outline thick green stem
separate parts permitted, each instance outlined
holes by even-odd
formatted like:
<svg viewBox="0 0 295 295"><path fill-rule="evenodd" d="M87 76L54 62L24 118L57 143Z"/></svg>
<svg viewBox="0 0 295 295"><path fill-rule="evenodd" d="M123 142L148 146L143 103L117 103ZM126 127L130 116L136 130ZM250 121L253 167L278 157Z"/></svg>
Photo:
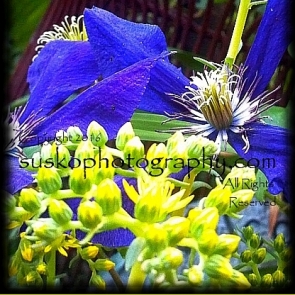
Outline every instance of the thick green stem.
<svg viewBox="0 0 295 295"><path fill-rule="evenodd" d="M228 51L227 55L225 59L225 63L231 70L239 51L240 47L241 40L245 25L249 9L250 1L251 0L240 0L240 3L237 15L236 21Z"/></svg>
<svg viewBox="0 0 295 295"><path fill-rule="evenodd" d="M53 288L55 284L56 272L56 250L52 250L49 254L48 257L49 257L47 261L47 269L48 273L47 278L46 284L47 282L47 288Z"/></svg>
<svg viewBox="0 0 295 295"><path fill-rule="evenodd" d="M127 288L127 292L138 292L142 291L142 289L144 282L146 278L146 274L142 271L140 262L136 261L132 267L129 277L128 282Z"/></svg>

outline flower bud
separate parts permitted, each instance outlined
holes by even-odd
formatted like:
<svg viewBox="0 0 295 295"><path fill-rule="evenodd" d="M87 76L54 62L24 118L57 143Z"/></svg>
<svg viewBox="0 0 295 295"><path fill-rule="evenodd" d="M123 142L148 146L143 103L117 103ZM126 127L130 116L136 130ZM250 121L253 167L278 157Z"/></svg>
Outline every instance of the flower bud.
<svg viewBox="0 0 295 295"><path fill-rule="evenodd" d="M234 269L233 268L233 273L231 277L227 282L226 280L226 284L228 284L232 287L239 290L243 289L247 289L251 288L251 284L250 283L244 275L244 274Z"/></svg>
<svg viewBox="0 0 295 295"><path fill-rule="evenodd" d="M91 189L92 185L92 183L93 171L81 166L79 166L73 169L72 169L69 180L69 186L76 194L83 195Z"/></svg>
<svg viewBox="0 0 295 295"><path fill-rule="evenodd" d="M285 275L281 270L277 270L272 274L273 282L273 286L276 287L282 287L285 283L286 282Z"/></svg>
<svg viewBox="0 0 295 295"><path fill-rule="evenodd" d="M126 143L123 151L124 155L124 160L128 160L131 165L134 166L136 166L129 160L133 160L134 163L138 161L140 159L144 157L144 146L139 137L137 136L135 136ZM139 165L139 163L136 164Z"/></svg>
<svg viewBox="0 0 295 295"><path fill-rule="evenodd" d="M218 254L214 254L207 259L204 266L204 272L209 276L212 278L223 280L221 279L229 279L233 274L233 269L230 263L229 259L226 258Z"/></svg>
<svg viewBox="0 0 295 295"><path fill-rule="evenodd" d="M69 150L63 145L58 143L58 145L55 141L52 145L51 149L51 153L53 160L54 166L58 169L63 170L61 171L66 171L70 170L69 164L71 157Z"/></svg>
<svg viewBox="0 0 295 295"><path fill-rule="evenodd" d="M94 146L99 147L103 147L106 143L108 140L108 136L106 131L100 124L95 121L92 121L89 125L87 129L87 136L90 140Z"/></svg>
<svg viewBox="0 0 295 295"><path fill-rule="evenodd" d="M114 178L115 172L114 158L108 148L102 148L104 149L99 148L98 153L95 157L95 162L96 164L93 169L93 182L98 185L101 181L107 178L112 179Z"/></svg>
<svg viewBox="0 0 295 295"><path fill-rule="evenodd" d="M253 287L257 286L258 285L258 281L257 276L253 273L251 273L250 275L249 273L248 280Z"/></svg>
<svg viewBox="0 0 295 295"><path fill-rule="evenodd" d="M191 136L186 139L186 145L188 154L188 158L208 158L216 154L218 148L214 141L212 141L202 136L191 135Z"/></svg>
<svg viewBox="0 0 295 295"><path fill-rule="evenodd" d="M89 281L89 284L96 287L101 290L105 290L105 284L106 286L105 282L102 277L93 272L91 277Z"/></svg>
<svg viewBox="0 0 295 295"><path fill-rule="evenodd" d="M125 146L128 141L135 137L135 134L132 126L130 122L126 122L119 130L117 134L116 141L116 146L119 150L123 151Z"/></svg>
<svg viewBox="0 0 295 295"><path fill-rule="evenodd" d="M82 259L86 260L90 259L94 259L97 255L99 251L99 248L97 246L91 245L93 246L88 246L84 248L80 251L80 256L81 254Z"/></svg>
<svg viewBox="0 0 295 295"><path fill-rule="evenodd" d="M21 239L20 245L19 246L21 253L23 259L29 262L31 262L33 258L34 252L31 246L32 246L30 241L25 239Z"/></svg>
<svg viewBox="0 0 295 295"><path fill-rule="evenodd" d="M261 287L271 288L273 283L273 278L271 274L266 274L262 276L261 281Z"/></svg>
<svg viewBox="0 0 295 295"><path fill-rule="evenodd" d="M73 143L77 143L81 142L83 138L83 134L79 127L75 126L70 126L67 130L68 137L69 141L71 141Z"/></svg>
<svg viewBox="0 0 295 295"><path fill-rule="evenodd" d="M167 148L168 156L171 157L171 152L176 149L179 145L184 146L185 149L185 139L181 131L177 131L169 138L168 138L166 146Z"/></svg>
<svg viewBox="0 0 295 295"><path fill-rule="evenodd" d="M198 243L198 247L200 252L207 255L211 255L211 254L215 247L218 241L218 236L215 230L211 229L204 229L200 235L196 238Z"/></svg>
<svg viewBox="0 0 295 295"><path fill-rule="evenodd" d="M255 264L259 264L262 263L265 258L266 254L266 248L260 248L256 250L255 250L252 255L252 260Z"/></svg>
<svg viewBox="0 0 295 295"><path fill-rule="evenodd" d="M191 225L190 230L194 237L197 238L201 234L204 229L211 229L215 230L218 223L219 218L218 211L215 207L209 207L211 208L206 208L202 210L202 211L195 219L191 221ZM194 210L193 208L191 211Z"/></svg>
<svg viewBox="0 0 295 295"><path fill-rule="evenodd" d="M78 215L78 219L80 220L84 227L91 229L95 228L102 220L102 217L103 213L101 208L98 203L97 203L93 201L88 201L89 200L80 203L77 210Z"/></svg>
<svg viewBox="0 0 295 295"><path fill-rule="evenodd" d="M70 207L62 200L51 199L50 201L48 211L49 209L49 216L57 223L61 225L65 224L71 220L73 216L73 213Z"/></svg>
<svg viewBox="0 0 295 295"><path fill-rule="evenodd" d="M42 161L42 163L45 163L46 160L50 158L51 158L51 149L52 145L46 141L42 144L42 145L41 149L40 154Z"/></svg>
<svg viewBox="0 0 295 295"><path fill-rule="evenodd" d="M232 192L236 192L240 190L248 189L252 189L253 183L256 179L255 170L255 168L249 167L242 167L234 166L231 171L225 178L223 182L223 186L227 186L230 187Z"/></svg>
<svg viewBox="0 0 295 295"><path fill-rule="evenodd" d="M5 192L4 204L5 212L9 213L10 212L11 212L15 209L16 205L16 198L12 195L7 192Z"/></svg>
<svg viewBox="0 0 295 295"><path fill-rule="evenodd" d="M199 286L201 285L203 281L204 275L202 271L203 270L200 270L198 265L194 265L188 270L187 274L189 283L193 285L194 286Z"/></svg>
<svg viewBox="0 0 295 295"><path fill-rule="evenodd" d="M156 225L150 227L150 229L146 232L145 237L147 245L153 252L159 252L164 249L168 246L168 235L166 231L157 224L154 224Z"/></svg>
<svg viewBox="0 0 295 295"><path fill-rule="evenodd" d="M247 189L243 189L245 190L240 190L233 193L232 194L230 198L230 205L226 212L226 214L236 213L241 211L245 209L250 203L253 197L255 192L251 190Z"/></svg>
<svg viewBox="0 0 295 295"><path fill-rule="evenodd" d="M183 217L176 216L172 216L166 221L162 224L167 233L168 233L169 245L173 246L175 245L181 240L186 237L187 237L189 229L190 224L189 220Z"/></svg>
<svg viewBox="0 0 295 295"><path fill-rule="evenodd" d="M41 205L41 202L39 198L38 199L38 195L37 191L31 188L26 189L25 187L22 191L21 191L19 200L20 204L26 211L31 212L35 212L40 209Z"/></svg>
<svg viewBox="0 0 295 295"><path fill-rule="evenodd" d="M211 207L215 207L218 209L219 215L223 215L229 207L230 203L230 200L231 192L229 187L224 187L221 185L219 185L210 191L206 199L205 198L204 206L207 208Z"/></svg>
<svg viewBox="0 0 295 295"><path fill-rule="evenodd" d="M68 136L67 132L66 132L63 130L58 130L60 131L56 132L56 137L55 135L56 142L57 140L60 144L64 144L67 143L69 139Z"/></svg>
<svg viewBox="0 0 295 295"><path fill-rule="evenodd" d="M82 140L79 144L75 152L75 158L79 159L83 164L83 165L89 167L87 168L91 168L93 167L94 151L94 147L90 140ZM90 167L88 166L93 165Z"/></svg>
<svg viewBox="0 0 295 295"><path fill-rule="evenodd" d="M55 167L47 168L43 166L38 170L37 177L38 185L45 194L52 194L62 188L62 181L60 176Z"/></svg>
<svg viewBox="0 0 295 295"><path fill-rule="evenodd" d="M165 266L166 269L177 269L183 262L183 256L182 251L179 250L179 249L172 247L168 247L164 249L159 256Z"/></svg>
<svg viewBox="0 0 295 295"><path fill-rule="evenodd" d="M252 254L250 250L248 249L247 249L243 251L240 256L241 262L247 263L252 260Z"/></svg>
<svg viewBox="0 0 295 295"><path fill-rule="evenodd" d="M21 159L20 157L19 162L20 167L30 171L38 171L38 170L41 166L42 161L41 157L41 153L39 152L35 152L32 156L31 158Z"/></svg>
<svg viewBox="0 0 295 295"><path fill-rule="evenodd" d="M56 239L57 238L62 235L63 231L63 230L58 223L57 225L53 220L51 221L45 221L47 222L40 221L36 221L31 225L34 231L35 235L41 239L42 241L42 239L51 241Z"/></svg>
<svg viewBox="0 0 295 295"><path fill-rule="evenodd" d="M285 242L285 238L283 233L281 233L277 235L274 241L274 249L279 253L281 253L284 249L286 245Z"/></svg>
<svg viewBox="0 0 295 295"><path fill-rule="evenodd" d="M28 286L32 286L36 287L37 286L41 287L43 285L43 281L40 275L37 271L30 271L25 277L25 281Z"/></svg>
<svg viewBox="0 0 295 295"><path fill-rule="evenodd" d="M250 244L251 248L256 249L259 247L261 240L260 236L258 234L254 233L250 239Z"/></svg>
<svg viewBox="0 0 295 295"><path fill-rule="evenodd" d="M239 243L241 238L239 236L230 234L222 234L218 236L218 240L214 249L213 254L219 254L225 257L232 254L237 251Z"/></svg>
<svg viewBox="0 0 295 295"><path fill-rule="evenodd" d="M121 192L119 188L113 180L107 178L102 181L97 187L97 189L94 196L95 200L101 207L105 215L109 215L114 213L118 211L122 206L122 199Z"/></svg>
<svg viewBox="0 0 295 295"><path fill-rule="evenodd" d="M291 248L287 248L285 249L280 253L280 257L282 260L282 261L286 262L290 261L290 260L292 257L292 252Z"/></svg>
<svg viewBox="0 0 295 295"><path fill-rule="evenodd" d="M41 263L40 263L37 265L36 270L40 275L46 275L47 273L47 265L43 262Z"/></svg>
<svg viewBox="0 0 295 295"><path fill-rule="evenodd" d="M147 152L146 156L146 160L147 160L149 164L147 168L148 171L151 176L157 176L162 173L164 168L166 168L166 163L167 155L168 157L166 146L162 143L158 143L160 144L153 143L150 147ZM155 169L161 171L155 171Z"/></svg>
<svg viewBox="0 0 295 295"><path fill-rule="evenodd" d="M253 232L254 234L254 230L253 227L249 225L250 226L244 227L242 228L242 232L244 237L246 240L250 240L250 237L251 239Z"/></svg>
<svg viewBox="0 0 295 295"><path fill-rule="evenodd" d="M95 269L99 271L108 271L114 268L115 264L115 263L108 259L97 259L94 264Z"/></svg>

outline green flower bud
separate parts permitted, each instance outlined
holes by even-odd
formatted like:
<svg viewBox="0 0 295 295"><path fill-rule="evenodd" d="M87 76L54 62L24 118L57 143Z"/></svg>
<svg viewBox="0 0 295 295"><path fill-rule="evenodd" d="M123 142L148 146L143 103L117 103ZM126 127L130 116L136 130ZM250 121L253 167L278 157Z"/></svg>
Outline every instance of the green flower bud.
<svg viewBox="0 0 295 295"><path fill-rule="evenodd" d="M134 210L134 214L135 218L143 222L152 223L160 222L164 220L167 215L167 213L163 208L163 206L161 202L156 198L157 194L152 192L156 192L156 189L151 188L149 192L145 195L141 197L135 205Z"/></svg>
<svg viewBox="0 0 295 295"><path fill-rule="evenodd" d="M51 149L52 145L46 141L42 144L42 145L41 149L40 154L42 161L42 163L45 163L46 160L52 157L51 153Z"/></svg>
<svg viewBox="0 0 295 295"><path fill-rule="evenodd" d="M167 269L177 269L183 262L183 256L182 251L179 250L179 249L172 247L168 247L164 249L159 256L159 257L162 261L162 263L166 266L163 266Z"/></svg>
<svg viewBox="0 0 295 295"><path fill-rule="evenodd" d="M114 160L113 156L112 155L109 151L108 149L99 149L99 151L95 158L95 161L96 165L94 166L93 173L93 182L98 185L101 181L107 178L112 179L114 179L113 178L115 174L115 168L112 164Z"/></svg>
<svg viewBox="0 0 295 295"><path fill-rule="evenodd" d="M99 205L99 204L93 201L88 201L83 202L80 203L77 210L78 215L78 219L80 220L84 227L91 229L95 228L102 220L102 216L103 214L102 209Z"/></svg>
<svg viewBox="0 0 295 295"><path fill-rule="evenodd" d="M31 246L32 246L32 244L29 240L25 239L21 239L21 241L19 245L19 250L20 248L22 258L27 261L30 262L32 261L34 255L34 251Z"/></svg>
<svg viewBox="0 0 295 295"><path fill-rule="evenodd" d="M99 251L99 248L97 246L91 245L92 246L88 246L84 248L80 251L80 256L81 254L82 259L86 260L90 259L94 259L97 255Z"/></svg>
<svg viewBox="0 0 295 295"><path fill-rule="evenodd" d="M253 233L254 233L254 231L253 227L249 225L250 226L244 227L242 228L242 232L245 239L248 240L251 238Z"/></svg>
<svg viewBox="0 0 295 295"><path fill-rule="evenodd" d="M145 237L147 245L153 252L159 252L164 249L168 246L168 235L167 233L160 225L156 224L155 225L150 227L148 231L146 232Z"/></svg>
<svg viewBox="0 0 295 295"><path fill-rule="evenodd" d="M125 146L128 141L135 137L135 134L132 126L130 122L127 122L120 128L117 134L116 141L116 146L119 150L123 151Z"/></svg>
<svg viewBox="0 0 295 295"><path fill-rule="evenodd" d="M180 145L185 147L185 139L181 131L177 131L169 138L168 138L166 146L167 148L168 156L171 157L171 152L176 149Z"/></svg>
<svg viewBox="0 0 295 295"><path fill-rule="evenodd" d="M255 233L254 233L250 239L250 244L251 248L256 249L260 246L261 239L259 235Z"/></svg>
<svg viewBox="0 0 295 295"><path fill-rule="evenodd" d="M97 259L94 264L95 269L99 271L108 271L114 268L115 267L115 263L108 259Z"/></svg>
<svg viewBox="0 0 295 295"><path fill-rule="evenodd" d="M84 167L80 166L73 169L72 169L69 180L69 186L76 194L83 195L91 189L92 185L93 170L90 170Z"/></svg>
<svg viewBox="0 0 295 295"><path fill-rule="evenodd" d="M58 130L60 131L56 132L56 136L55 137L58 142L63 144L67 143L69 139L68 136L67 132L66 132L63 130Z"/></svg>
<svg viewBox="0 0 295 295"><path fill-rule="evenodd" d="M139 137L137 136L135 136L126 143L123 151L124 155L124 160L128 160L131 166L136 166L131 162L136 162L140 159L144 157L144 146ZM139 164L138 162L137 166ZM132 160L134 161L129 161Z"/></svg>
<svg viewBox="0 0 295 295"><path fill-rule="evenodd" d="M70 207L62 200L51 199L50 201L48 211L49 209L49 216L57 223L61 225L65 224L71 220L73 216L73 213Z"/></svg>
<svg viewBox="0 0 295 295"><path fill-rule="evenodd" d="M70 170L69 163L71 159L71 156L69 150L63 145L59 143L54 142L52 145L51 149L51 153L53 160L54 166L58 169L63 170L61 171L66 171Z"/></svg>
<svg viewBox="0 0 295 295"><path fill-rule="evenodd" d="M62 181L60 176L55 167L47 168L43 166L38 170L37 177L38 185L45 194L52 194L62 188Z"/></svg>
<svg viewBox="0 0 295 295"><path fill-rule="evenodd" d="M31 188L27 189L25 188L21 191L19 200L20 204L26 211L31 212L35 212L40 209L41 205L41 202L39 198L38 197L38 192Z"/></svg>
<svg viewBox="0 0 295 295"><path fill-rule="evenodd" d="M94 146L99 147L103 147L106 143L108 140L108 136L106 130L99 124L95 121L92 121L89 125L87 129L87 136L90 140Z"/></svg>
<svg viewBox="0 0 295 295"><path fill-rule="evenodd" d="M218 209L219 215L223 215L229 207L230 203L230 200L231 192L229 187L223 187L222 185L218 185L218 186L211 190L205 200L204 205L207 208L211 207L215 207Z"/></svg>
<svg viewBox="0 0 295 295"><path fill-rule="evenodd" d="M287 248L285 249L279 254L281 259L283 260L281 261L287 262L291 260L292 256L292 252L291 248Z"/></svg>
<svg viewBox="0 0 295 295"><path fill-rule="evenodd" d="M286 245L285 240L284 234L282 233L281 233L277 235L274 241L274 249L279 253L280 253L284 250Z"/></svg>
<svg viewBox="0 0 295 295"><path fill-rule="evenodd" d="M194 265L188 270L187 274L189 283L193 285L194 286L199 286L201 285L203 281L204 275L202 271L203 270L200 270L198 265Z"/></svg>
<svg viewBox="0 0 295 295"><path fill-rule="evenodd" d="M245 209L250 203L253 197L255 192L252 190L246 189L242 189L244 190L240 190L233 193L232 194L230 198L230 203L229 207L226 211L226 214L236 213L241 211Z"/></svg>
<svg viewBox="0 0 295 295"><path fill-rule="evenodd" d="M75 126L70 126L67 130L68 137L69 141L71 141L73 143L77 143L81 142L83 138L83 134L79 127Z"/></svg>
<svg viewBox="0 0 295 295"><path fill-rule="evenodd" d="M4 204L5 212L7 212L7 213L11 212L15 209L16 205L16 198L12 195L5 191L4 193L5 197L4 200Z"/></svg>
<svg viewBox="0 0 295 295"><path fill-rule="evenodd" d="M211 229L204 229L201 234L197 237L194 237L197 239L198 243L198 247L200 252L207 255L211 255L211 254L215 247L218 241L218 236L215 230Z"/></svg>
<svg viewBox="0 0 295 295"><path fill-rule="evenodd" d="M250 283L244 275L244 274L234 269L233 272L233 273L230 279L225 281L225 285L229 285L234 288L240 290L244 289L248 289L251 288L251 284Z"/></svg>
<svg viewBox="0 0 295 295"><path fill-rule="evenodd" d="M91 168L93 167L94 151L94 147L91 141L89 140L82 140L79 144L75 152L75 158L79 159L83 164L82 166L88 166L86 167Z"/></svg>
<svg viewBox="0 0 295 295"><path fill-rule="evenodd" d="M222 234L218 236L218 240L214 249L213 254L219 254L226 257L227 256L232 254L237 251L239 243L241 238L239 236L230 234Z"/></svg>
<svg viewBox="0 0 295 295"><path fill-rule="evenodd" d="M232 192L236 192L240 190L247 189L252 189L253 183L256 180L255 169L256 168L240 166L242 167L234 166L231 171L225 178L223 182L223 186L227 186L231 188Z"/></svg>
<svg viewBox="0 0 295 295"><path fill-rule="evenodd" d="M206 137L193 135L186 139L186 146L188 154L188 158L208 158L216 154L218 148L214 141L209 140Z"/></svg>
<svg viewBox="0 0 295 295"><path fill-rule="evenodd" d="M60 225L56 223L52 220L49 221L47 220L43 222L44 221L37 221L39 220L35 221L31 225L33 229L34 233L34 234L42 240L42 239L50 241L54 240L61 236L63 232L63 230L60 226Z"/></svg>
<svg viewBox="0 0 295 295"><path fill-rule="evenodd" d="M105 290L106 285L105 282L102 277L93 272L91 277L89 281L89 284L95 287L96 287L101 290Z"/></svg>
<svg viewBox="0 0 295 295"><path fill-rule="evenodd" d="M41 159L41 153L39 152L37 152L33 154L31 158L21 159L20 157L19 162L20 167L21 167L27 170L32 171L38 171L39 167L40 167L42 162ZM53 165L52 163L51 165Z"/></svg>
<svg viewBox="0 0 295 295"><path fill-rule="evenodd" d="M168 155L166 146L162 143L157 144L155 143L151 145L147 152L146 157L146 158L149 163L149 167L148 165L147 169L150 173L150 175L155 176L153 175L157 176L158 174L153 173L156 172L155 169L164 169L166 165L166 160Z"/></svg>
<svg viewBox="0 0 295 295"><path fill-rule="evenodd" d="M262 263L265 258L266 254L266 248L260 248L256 250L255 250L252 255L252 260L255 264L259 264Z"/></svg>
<svg viewBox="0 0 295 295"><path fill-rule="evenodd" d="M25 277L25 282L28 286L32 286L36 287L37 286L41 287L43 285L43 281L40 275L37 271L30 271Z"/></svg>
<svg viewBox="0 0 295 295"><path fill-rule="evenodd" d="M168 233L169 245L173 246L175 245L184 238L187 237L189 229L190 224L189 220L183 217L176 216L172 216L166 221L162 224L167 233Z"/></svg>
<svg viewBox="0 0 295 295"><path fill-rule="evenodd" d="M39 274L44 275L48 274L47 273L47 265L43 262L41 263L39 263L36 268L36 270Z"/></svg>
<svg viewBox="0 0 295 295"><path fill-rule="evenodd" d="M209 276L212 278L218 279L220 280L225 279L229 279L233 274L233 269L230 263L229 259L226 258L218 254L214 254L207 259L204 266L204 272Z"/></svg>
<svg viewBox="0 0 295 295"><path fill-rule="evenodd" d="M272 274L273 282L273 286L276 287L282 287L285 283L286 282L285 275L282 271L278 270L277 270Z"/></svg>
<svg viewBox="0 0 295 295"><path fill-rule="evenodd" d="M257 276L253 273L251 273L250 275L249 273L248 280L253 287L257 286L258 285L258 281Z"/></svg>
<svg viewBox="0 0 295 295"><path fill-rule="evenodd" d="M243 251L240 256L241 262L247 263L252 260L252 254L250 250L248 249L247 249Z"/></svg>
<svg viewBox="0 0 295 295"><path fill-rule="evenodd" d="M273 278L271 274L266 274L262 276L261 281L261 287L271 288L273 284Z"/></svg>
<svg viewBox="0 0 295 295"><path fill-rule="evenodd" d="M201 211L195 219L191 221L191 225L190 230L194 237L197 238L201 233L204 229L211 229L215 230L218 223L219 217L217 208L213 207L209 207L211 208L206 208L202 210ZM192 211L191 215L191 217L194 212L195 208L189 211Z"/></svg>
<svg viewBox="0 0 295 295"><path fill-rule="evenodd" d="M94 198L95 196L95 201L100 205L105 215L109 215L114 213L118 211L122 206L122 199L121 192L119 188L113 180L107 178L107 179L103 180L97 187L97 189Z"/></svg>

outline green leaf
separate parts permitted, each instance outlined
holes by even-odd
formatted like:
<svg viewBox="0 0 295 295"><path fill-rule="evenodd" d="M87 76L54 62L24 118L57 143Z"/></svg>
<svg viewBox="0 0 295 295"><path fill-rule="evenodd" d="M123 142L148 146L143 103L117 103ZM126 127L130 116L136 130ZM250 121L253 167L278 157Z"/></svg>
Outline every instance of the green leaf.
<svg viewBox="0 0 295 295"><path fill-rule="evenodd" d="M139 111L136 111L131 119L131 122L136 135L140 137L142 141L143 140L150 141L163 142L169 138L173 132L167 133L160 132L158 131L168 130L172 128L179 127L184 127L191 126L191 123L186 122L178 120L174 120L163 124L164 121L168 119L166 116Z"/></svg>
<svg viewBox="0 0 295 295"><path fill-rule="evenodd" d="M290 119L291 111L291 102L289 102L287 106L288 107L284 107L274 106L267 110L262 113L261 112L261 116L268 116L272 119L265 118L267 119L264 119L265 122L271 125L278 126L284 128L290 129L290 123L288 119L289 117Z"/></svg>
<svg viewBox="0 0 295 295"><path fill-rule="evenodd" d="M128 271L133 266L137 259L139 255L145 246L145 239L141 237L137 237L137 238L133 240L126 253L125 264L125 270Z"/></svg>
<svg viewBox="0 0 295 295"><path fill-rule="evenodd" d="M41 146L39 144L38 146L34 146L26 147L23 149L23 151L27 158L31 158L32 157L34 153L39 152L41 150Z"/></svg>

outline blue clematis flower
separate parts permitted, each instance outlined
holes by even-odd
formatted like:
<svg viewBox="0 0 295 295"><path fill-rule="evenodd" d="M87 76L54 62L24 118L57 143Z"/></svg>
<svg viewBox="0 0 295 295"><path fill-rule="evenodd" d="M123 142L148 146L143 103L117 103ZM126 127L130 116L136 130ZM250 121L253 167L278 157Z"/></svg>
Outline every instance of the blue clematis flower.
<svg viewBox="0 0 295 295"><path fill-rule="evenodd" d="M114 138L119 128L130 119L144 92L150 76L150 71L155 61L155 57L144 59L112 75L100 82L97 81L98 66L92 53L89 43L76 41L70 42L59 40L46 45L29 68L28 77L30 88L30 98L25 106L11 112L5 122L8 131L5 149L5 164L10 173L4 184L4 189L12 194L33 182L32 174L19 166L19 157L23 156L22 151L24 147L35 145L54 139L57 131L66 129L71 126L79 126L82 132L86 132L87 126L94 120L104 126L110 138ZM76 96L71 100L67 100L71 96ZM126 104L125 100L129 101L130 105Z"/></svg>
<svg viewBox="0 0 295 295"><path fill-rule="evenodd" d="M288 13L290 0L269 0L256 37L249 54L244 64L236 74L222 67L217 66L216 70L200 74L191 81L182 74L181 70L170 63L168 59L158 61L151 72L151 77L145 93L137 107L141 110L161 114L169 114L174 118L186 120L192 123L191 127L182 131L189 133L199 133L216 139L220 146L226 146L227 142L245 159L262 170L269 180L269 191L274 194L282 192L288 198L289 186L288 182L291 152L289 141L292 134L286 129L264 123L260 115L264 110L273 105L276 101L267 99L272 93L264 91L291 39L291 21ZM153 56L167 50L167 45L163 33L158 26L133 23L119 18L109 12L94 7L93 9L85 9L84 20L93 55L101 66L98 71L98 75L105 78L142 59ZM212 93L217 91L210 86L215 83L219 92L213 100L218 105L210 104L208 98L204 97L204 93L208 90ZM268 159L275 159L272 167L259 165Z"/></svg>

